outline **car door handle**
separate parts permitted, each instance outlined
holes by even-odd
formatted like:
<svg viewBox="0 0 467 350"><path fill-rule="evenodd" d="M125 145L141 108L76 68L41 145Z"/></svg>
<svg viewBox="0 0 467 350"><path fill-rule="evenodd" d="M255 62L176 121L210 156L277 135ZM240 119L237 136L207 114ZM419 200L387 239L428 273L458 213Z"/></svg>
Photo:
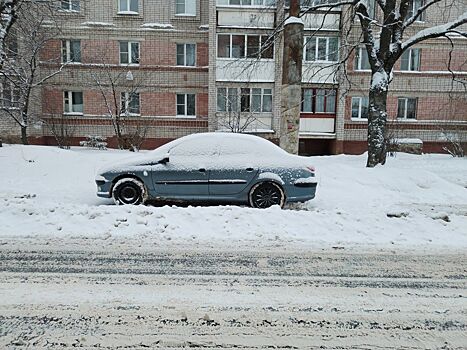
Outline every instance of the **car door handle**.
<svg viewBox="0 0 467 350"><path fill-rule="evenodd" d="M204 172L202 173L206 172L206 169L205 168L201 168L200 167L199 172Z"/></svg>
<svg viewBox="0 0 467 350"><path fill-rule="evenodd" d="M251 172L255 169L252 168L246 168L246 171Z"/></svg>

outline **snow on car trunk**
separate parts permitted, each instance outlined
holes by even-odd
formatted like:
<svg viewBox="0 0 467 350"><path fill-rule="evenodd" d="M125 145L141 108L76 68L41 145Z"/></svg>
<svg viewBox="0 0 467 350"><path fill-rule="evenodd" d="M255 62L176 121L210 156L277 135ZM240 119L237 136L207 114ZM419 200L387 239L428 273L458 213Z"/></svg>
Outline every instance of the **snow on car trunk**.
<svg viewBox="0 0 467 350"><path fill-rule="evenodd" d="M443 155L427 155L419 156L400 154L395 158L389 158L386 165L371 169L365 168L366 156L346 156L312 157L309 162L316 166L319 186L316 199L283 211L276 207L265 210L231 206L189 207L114 206L110 200L96 198L94 178L102 164L128 158L131 154L121 151L101 151L76 148L65 150L49 147L6 145L0 150L0 237L22 236L96 238L117 237L124 239L141 239L158 246L169 241L173 244L208 245L217 244L235 249L256 245L282 247L292 246L315 247L344 246L349 247L394 247L414 249L438 248L463 249L467 246L467 162L463 159L456 159Z"/></svg>

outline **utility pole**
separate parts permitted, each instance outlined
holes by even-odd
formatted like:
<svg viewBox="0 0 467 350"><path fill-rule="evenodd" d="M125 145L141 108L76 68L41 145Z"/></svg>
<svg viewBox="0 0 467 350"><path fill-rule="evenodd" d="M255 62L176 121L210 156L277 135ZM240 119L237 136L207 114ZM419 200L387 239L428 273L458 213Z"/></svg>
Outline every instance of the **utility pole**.
<svg viewBox="0 0 467 350"><path fill-rule="evenodd" d="M299 132L301 101L301 90L304 35L304 25L300 17L300 0L291 0L289 17L284 24L283 74L282 79L281 104L281 117L280 140L280 146L289 153L298 154L299 140Z"/></svg>

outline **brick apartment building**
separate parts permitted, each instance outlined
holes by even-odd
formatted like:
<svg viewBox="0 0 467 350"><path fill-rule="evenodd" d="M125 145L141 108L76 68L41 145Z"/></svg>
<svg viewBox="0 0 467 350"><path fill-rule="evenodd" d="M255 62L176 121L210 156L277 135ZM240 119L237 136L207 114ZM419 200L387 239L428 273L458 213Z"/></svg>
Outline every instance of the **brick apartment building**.
<svg viewBox="0 0 467 350"><path fill-rule="evenodd" d="M29 128L30 143L54 144L55 140L45 123L61 123L67 126L75 144L89 135L99 135L107 138L111 147L116 145L114 128L109 117L109 105L118 100L128 133L139 131L145 139L141 147L154 148L168 141L191 133L224 130L256 133L278 143L280 133L281 87L283 37L274 30L287 17L285 1L263 0L109 0L93 1L64 0L57 15L61 31L57 38L49 42L42 55L41 76L52 74L62 62L68 62L60 72L33 93L35 113L44 123L37 123ZM344 43L350 26L350 40L358 41L358 23L347 25L345 8L326 13L318 11L304 15L305 32L302 98L302 111L300 121L300 153L304 155L346 153L362 153L366 148L367 88L369 84L369 72L364 50L356 50L347 62L347 80L330 65L344 55ZM398 64L390 90L389 109L390 123L396 138L418 138L424 142L424 151L441 151L448 131L467 141L467 99L461 85L454 83L446 62L451 58L451 70L467 79L467 39L452 36L456 48L450 55L450 43L445 38L427 41L408 52ZM447 20L433 9L412 27L418 29ZM6 117L0 119L0 135L8 139L19 133L19 128ZM466 10L467 3L459 1L461 8L453 16Z"/></svg>

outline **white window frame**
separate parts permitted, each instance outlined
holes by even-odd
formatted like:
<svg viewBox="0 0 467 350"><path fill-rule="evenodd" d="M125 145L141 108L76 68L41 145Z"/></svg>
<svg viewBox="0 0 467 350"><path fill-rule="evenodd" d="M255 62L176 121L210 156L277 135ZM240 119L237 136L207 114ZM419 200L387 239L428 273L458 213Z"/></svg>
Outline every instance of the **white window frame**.
<svg viewBox="0 0 467 350"><path fill-rule="evenodd" d="M60 6L60 10L62 11L71 12L80 12L81 8L81 4L80 0L61 0ZM79 9L74 9L74 4L77 4L78 8ZM67 4L67 8L62 7Z"/></svg>
<svg viewBox="0 0 467 350"><path fill-rule="evenodd" d="M198 0L175 0L175 16L188 17L195 17L197 16L197 12ZM188 12L187 11L187 1L193 1L194 3L194 13ZM184 10L185 8L184 12L178 12L177 9L179 4L182 4L183 2Z"/></svg>
<svg viewBox="0 0 467 350"><path fill-rule="evenodd" d="M0 106L5 109L11 110L15 110L19 109L19 104L21 96L20 90L19 90L13 82L6 79L4 79L0 84ZM10 93L10 99L6 100L4 96L4 91L9 91ZM8 89L5 89L5 86L8 86Z"/></svg>
<svg viewBox="0 0 467 350"><path fill-rule="evenodd" d="M316 36L311 37L309 36L305 36L304 42L305 54L303 55L304 59L304 61L309 62L338 62L339 60L339 38L337 37L332 36L328 37L320 36ZM332 61L329 59L330 53L330 44L329 46L330 39L337 39L337 61ZM325 56L326 58L324 60L320 59L318 59L319 55L319 51L318 47L319 39L326 39L326 49ZM308 42L312 42L313 37L315 39L314 48L314 60L307 60L307 46Z"/></svg>
<svg viewBox="0 0 467 350"><path fill-rule="evenodd" d="M81 58L82 60L81 53L81 40L67 39L63 40L62 41L62 63L66 63L77 64L81 63ZM71 58L71 42L79 42L80 44L80 60L78 61L72 61ZM64 53L66 56L66 60L64 60Z"/></svg>
<svg viewBox="0 0 467 350"><path fill-rule="evenodd" d="M121 111L121 115L132 116L141 116L141 97L139 92L121 92L120 96L122 109ZM133 94L138 96L138 113L133 113L129 112L130 100L130 95L134 95Z"/></svg>
<svg viewBox="0 0 467 350"><path fill-rule="evenodd" d="M397 119L399 120L416 121L417 119L418 102L418 98L410 97L398 97L397 112ZM407 116L409 100L414 100L415 102L414 118L408 118ZM403 116L399 116L399 107L402 100L404 104L404 114Z"/></svg>
<svg viewBox="0 0 467 350"><path fill-rule="evenodd" d="M367 52L365 47L358 47L357 50L358 48L357 56L358 54L358 59L354 60L358 64L354 68L355 71L370 71L371 69L370 63L368 68L361 68L362 66L362 61L363 57L362 52L368 53Z"/></svg>
<svg viewBox="0 0 467 350"><path fill-rule="evenodd" d="M136 41L119 41L119 56L120 65L129 66L139 66L140 64L141 59L140 52L141 54L140 46L140 42ZM122 63L121 58L122 51L121 50L121 46L120 46L123 42L127 44L128 52L128 63ZM132 44L138 44L138 62L136 63L131 62L132 58Z"/></svg>
<svg viewBox="0 0 467 350"><path fill-rule="evenodd" d="M248 59L255 60L258 58L252 57L248 57L248 36L255 36L259 37L259 52L262 53L262 37L267 37L267 34L253 34L231 33L217 33L216 48L216 59L223 59L227 60L234 59ZM232 57L233 50L232 49L232 36L244 36L244 55L240 57ZM229 36L229 57L219 57L219 50L218 41L220 35ZM275 54L274 46L272 46L272 58L268 58L260 57L259 60L270 60L270 61L274 60Z"/></svg>
<svg viewBox="0 0 467 350"><path fill-rule="evenodd" d="M239 7L259 7L263 8L266 7L270 7L272 8L276 6L276 0L217 0L217 6ZM240 4L238 4L232 3L236 1L240 2ZM250 4L247 3L249 2Z"/></svg>
<svg viewBox="0 0 467 350"><path fill-rule="evenodd" d="M408 19L415 15L419 8L424 6L425 1L423 0L412 0L411 3L412 7L413 8L409 9L408 16L411 12L412 15L407 17L406 19ZM415 22L424 22L426 21L425 16L426 18L426 11L424 11L416 20ZM420 7L416 7L416 1L420 1Z"/></svg>
<svg viewBox="0 0 467 350"><path fill-rule="evenodd" d="M421 61L421 49L419 48L413 48L406 50L403 55L401 56L400 65L400 71L405 72L409 72L420 71ZM402 56L405 54L408 53L409 57L408 58L408 69L402 69ZM414 53L413 53L415 50L418 51L418 61L417 61L415 69L412 66L412 57Z"/></svg>
<svg viewBox="0 0 467 350"><path fill-rule="evenodd" d="M196 118L196 94L190 93L176 93L175 97L176 107L176 117L179 118ZM187 114L188 110L188 95L194 95L194 104L195 102L194 110L194 114L192 115ZM184 98L184 105L183 103L184 109L184 114L178 114L178 105L179 107L178 100L178 96L183 94Z"/></svg>
<svg viewBox="0 0 467 350"><path fill-rule="evenodd" d="M137 1L137 6L138 10L136 11L134 11L130 10L131 6L131 1L133 0L124 0L122 1L126 1L126 8L128 9L122 9L121 6L121 0L117 0L118 4L118 10L117 14L138 15L136 14L139 14L139 9L140 5L139 0L135 0Z"/></svg>
<svg viewBox="0 0 467 350"><path fill-rule="evenodd" d="M176 65L178 66L191 67L195 67L197 62L197 54L196 56L197 50L197 45L194 43L177 43L176 46ZM187 45L193 45L194 47L194 56L193 65L187 65ZM183 64L179 64L178 61L178 49L179 45L183 45Z"/></svg>
<svg viewBox="0 0 467 350"><path fill-rule="evenodd" d="M219 89L226 89L225 101L226 103L224 111L219 110L218 107L217 100L216 101L216 112L221 113L231 113L254 114L269 114L273 113L274 105L274 89L271 87L261 88L263 87L224 87L222 86L217 88L216 95L216 100L219 96ZM249 111L242 111L242 96L246 96L241 91L246 89L250 90L249 91ZM253 97L255 95L260 96L260 111L252 111ZM271 96L271 111L264 111L265 101L265 97ZM229 90L236 90L236 101L232 101L237 105L232 106L232 102L230 98ZM260 95L257 94L253 94L253 89L261 90ZM270 90L271 93L266 94L264 90Z"/></svg>
<svg viewBox="0 0 467 350"><path fill-rule="evenodd" d="M358 96L353 96L351 99L351 103L350 107L351 117L352 120L362 120L366 121L369 119L367 118L362 117L362 112L363 102L366 98L368 101L368 97ZM357 99L359 100L358 117L354 117L352 114L353 108L353 102L356 98ZM368 107L368 111L369 113L369 109Z"/></svg>
<svg viewBox="0 0 467 350"><path fill-rule="evenodd" d="M83 115L84 111L84 95L82 91L68 90L67 90L63 92L63 106L64 114L69 115ZM80 93L82 94L83 106L83 111L79 112L73 111L73 93ZM66 111L66 105L65 101L68 99L69 103L68 104L70 110Z"/></svg>

